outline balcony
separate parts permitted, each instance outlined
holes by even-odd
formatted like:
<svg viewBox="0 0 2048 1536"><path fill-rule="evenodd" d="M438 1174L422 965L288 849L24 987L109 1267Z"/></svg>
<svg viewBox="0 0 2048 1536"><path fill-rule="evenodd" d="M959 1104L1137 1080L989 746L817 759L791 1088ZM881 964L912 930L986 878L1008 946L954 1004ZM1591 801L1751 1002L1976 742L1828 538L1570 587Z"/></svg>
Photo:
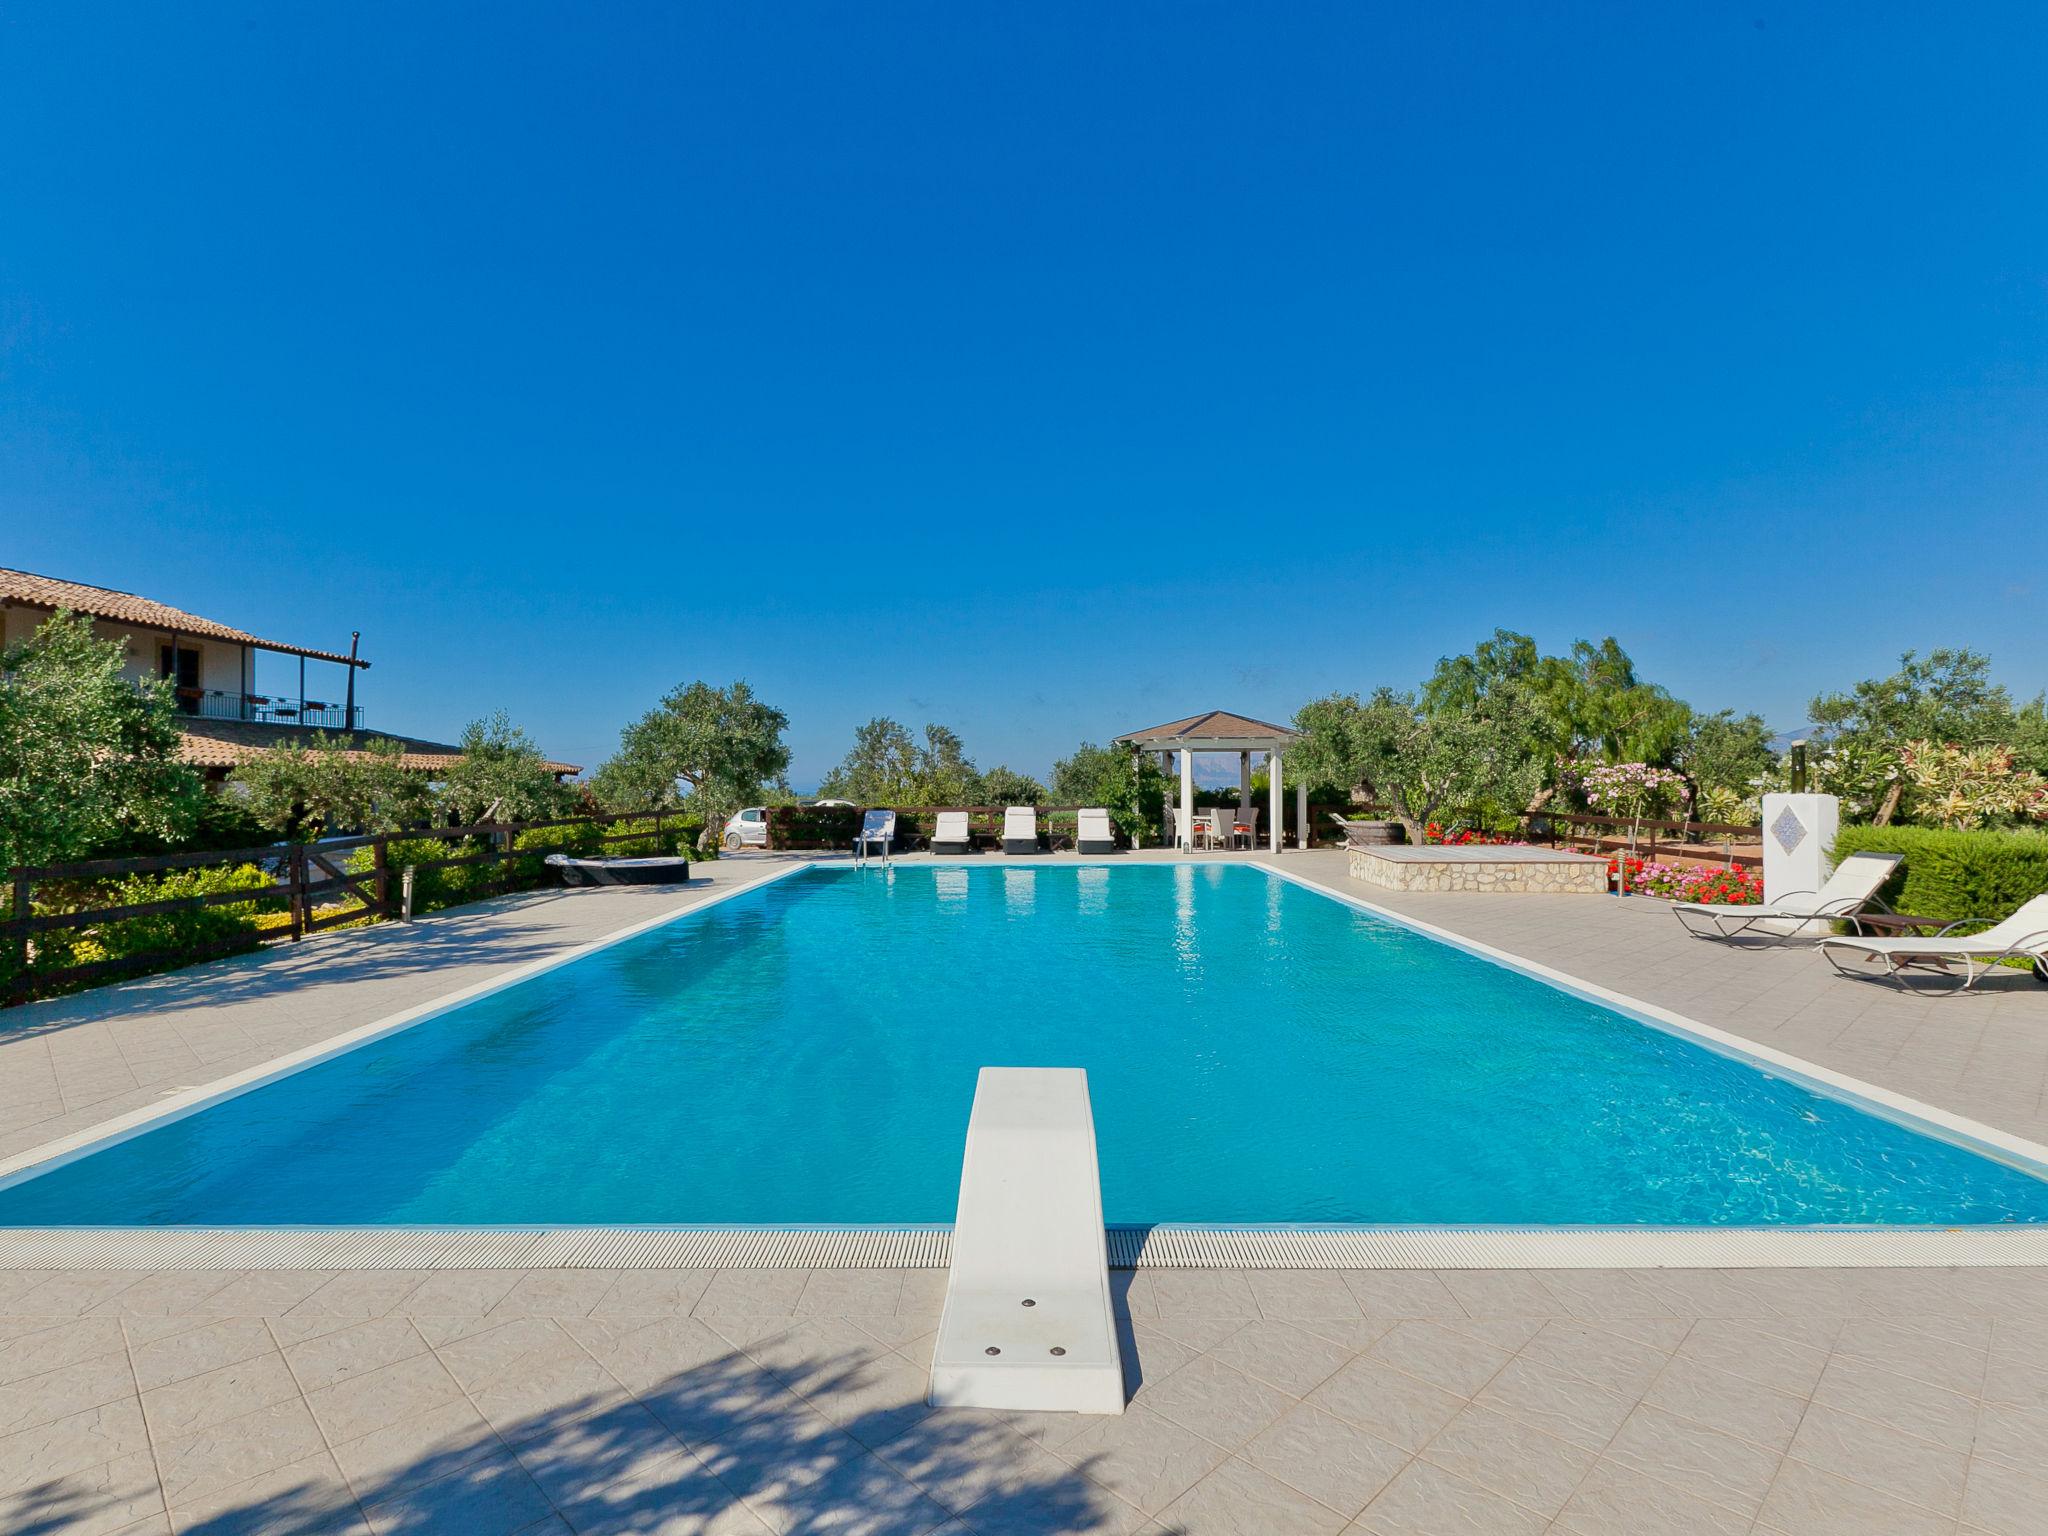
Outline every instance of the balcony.
<svg viewBox="0 0 2048 1536"><path fill-rule="evenodd" d="M361 730L364 714L360 706L351 711L346 706L298 697L252 694L179 686L172 691L178 710L183 714L200 718L298 726L328 730Z"/></svg>

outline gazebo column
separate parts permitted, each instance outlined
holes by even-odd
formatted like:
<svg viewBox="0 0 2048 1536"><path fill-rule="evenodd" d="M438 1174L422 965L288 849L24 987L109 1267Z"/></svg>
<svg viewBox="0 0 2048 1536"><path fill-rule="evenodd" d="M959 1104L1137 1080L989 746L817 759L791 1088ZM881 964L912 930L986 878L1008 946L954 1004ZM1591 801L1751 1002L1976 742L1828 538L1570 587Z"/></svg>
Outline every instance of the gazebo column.
<svg viewBox="0 0 2048 1536"><path fill-rule="evenodd" d="M1275 855L1281 851L1284 831L1283 824L1284 801L1282 783L1282 754L1276 750L1269 755L1268 762L1271 805L1271 824L1269 829L1270 849Z"/></svg>
<svg viewBox="0 0 2048 1536"><path fill-rule="evenodd" d="M1250 750L1240 750L1240 793L1239 808L1240 812L1249 812L1252 802Z"/></svg>
<svg viewBox="0 0 2048 1536"><path fill-rule="evenodd" d="M1178 845L1189 851L1193 851L1193 790L1192 750L1183 747L1180 751L1180 803L1177 834Z"/></svg>
<svg viewBox="0 0 2048 1536"><path fill-rule="evenodd" d="M1309 816L1307 784L1304 779L1297 782L1295 791L1296 803L1297 847L1304 850L1312 846L1311 828Z"/></svg>

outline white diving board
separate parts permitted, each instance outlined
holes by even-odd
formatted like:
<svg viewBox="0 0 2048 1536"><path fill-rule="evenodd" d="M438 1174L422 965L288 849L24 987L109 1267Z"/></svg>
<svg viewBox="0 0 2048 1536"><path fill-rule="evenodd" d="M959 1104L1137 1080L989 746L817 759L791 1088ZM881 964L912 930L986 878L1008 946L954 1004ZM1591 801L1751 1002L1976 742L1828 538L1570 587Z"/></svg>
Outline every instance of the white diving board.
<svg viewBox="0 0 2048 1536"><path fill-rule="evenodd" d="M1085 1070L1074 1068L990 1068L979 1073L966 1143L946 1298L933 1359L929 1402L935 1406L1121 1413L1124 1407L1122 1372L1112 1310L1094 1130Z"/></svg>

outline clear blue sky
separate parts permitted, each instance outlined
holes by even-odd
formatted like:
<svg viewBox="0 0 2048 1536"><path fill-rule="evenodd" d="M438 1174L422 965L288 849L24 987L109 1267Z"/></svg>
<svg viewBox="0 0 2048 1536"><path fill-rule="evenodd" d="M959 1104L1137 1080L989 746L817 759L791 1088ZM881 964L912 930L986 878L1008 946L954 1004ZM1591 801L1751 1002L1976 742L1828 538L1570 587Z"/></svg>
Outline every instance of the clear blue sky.
<svg viewBox="0 0 2048 1536"><path fill-rule="evenodd" d="M1074 742L1216 706L1278 718L1326 690L1416 683L1435 659L1505 624L1555 647L1610 632L1681 697L1796 726L1813 691L1882 671L1903 647L1974 644L2017 691L2048 682L2048 110L2048 10L2038 6L801 5L196 7L0 6L0 563L137 590L298 643L342 647L361 628L371 723L433 736L502 705L558 754L594 764L668 685L745 677L791 715L795 783L812 784L871 713L954 724L978 760L1041 772Z"/></svg>

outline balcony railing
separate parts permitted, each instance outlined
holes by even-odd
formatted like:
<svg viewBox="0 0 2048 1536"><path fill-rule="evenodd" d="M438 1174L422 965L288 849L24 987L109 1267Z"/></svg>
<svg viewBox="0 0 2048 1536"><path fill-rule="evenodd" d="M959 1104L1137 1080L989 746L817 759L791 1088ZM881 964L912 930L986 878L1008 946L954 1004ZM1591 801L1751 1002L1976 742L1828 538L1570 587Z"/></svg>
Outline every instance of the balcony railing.
<svg viewBox="0 0 2048 1536"><path fill-rule="evenodd" d="M178 708L182 713L202 718L293 725L330 730L361 730L363 711L359 705L352 711L341 704L285 696L250 694L211 689L179 687L172 690Z"/></svg>

